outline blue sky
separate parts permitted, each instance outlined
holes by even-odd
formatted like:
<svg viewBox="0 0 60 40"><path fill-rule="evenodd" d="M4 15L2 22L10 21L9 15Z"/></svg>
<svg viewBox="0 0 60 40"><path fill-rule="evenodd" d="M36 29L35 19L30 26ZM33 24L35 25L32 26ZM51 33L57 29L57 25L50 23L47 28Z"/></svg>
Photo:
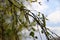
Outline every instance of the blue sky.
<svg viewBox="0 0 60 40"><path fill-rule="evenodd" d="M53 26L54 27L54 26L60 26L60 12L59 12L60 11L60 0L50 0L49 2L46 2L47 5L48 5L48 9L47 10L45 10L46 15L50 16L50 17L48 17L48 19L50 18L51 21L53 22L50 22L48 21L47 24L48 26ZM52 18L50 18L51 16L52 15ZM55 17L58 17L58 18L55 18ZM52 21L52 20L55 20L55 21ZM54 19L51 19L54 18ZM53 15L52 14L53 14ZM59 18L59 19L58 18ZM58 19L58 20L57 19ZM49 23L48 23L49 22Z"/></svg>

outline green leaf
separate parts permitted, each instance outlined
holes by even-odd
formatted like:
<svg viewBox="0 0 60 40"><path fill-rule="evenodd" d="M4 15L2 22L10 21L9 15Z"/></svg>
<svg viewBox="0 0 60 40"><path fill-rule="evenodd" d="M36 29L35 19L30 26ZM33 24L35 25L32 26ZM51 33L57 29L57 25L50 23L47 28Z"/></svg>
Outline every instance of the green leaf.
<svg viewBox="0 0 60 40"><path fill-rule="evenodd" d="M20 18L22 21L24 18L24 13L25 12L21 11Z"/></svg>
<svg viewBox="0 0 60 40"><path fill-rule="evenodd" d="M32 30L30 33L30 36L34 37L34 32Z"/></svg>
<svg viewBox="0 0 60 40"><path fill-rule="evenodd" d="M36 31L34 30L36 29L32 28L33 31Z"/></svg>
<svg viewBox="0 0 60 40"><path fill-rule="evenodd" d="M25 15L26 20L29 24L30 22L29 17L26 13Z"/></svg>
<svg viewBox="0 0 60 40"><path fill-rule="evenodd" d="M49 20L47 18L44 19Z"/></svg>
<svg viewBox="0 0 60 40"><path fill-rule="evenodd" d="M31 0L31 2L37 2L37 0Z"/></svg>
<svg viewBox="0 0 60 40"><path fill-rule="evenodd" d="M49 36L51 34L48 32L45 33Z"/></svg>
<svg viewBox="0 0 60 40"><path fill-rule="evenodd" d="M35 26L36 25L36 21L35 20L29 24L31 25L29 26Z"/></svg>
<svg viewBox="0 0 60 40"><path fill-rule="evenodd" d="M43 19L42 19L44 27L46 26L46 22L44 14L42 14Z"/></svg>
<svg viewBox="0 0 60 40"><path fill-rule="evenodd" d="M38 16L40 16L40 12L38 12Z"/></svg>
<svg viewBox="0 0 60 40"><path fill-rule="evenodd" d="M43 30L41 30L41 33L43 33Z"/></svg>
<svg viewBox="0 0 60 40"><path fill-rule="evenodd" d="M23 26L24 25L20 24L18 30L21 31L22 31Z"/></svg>

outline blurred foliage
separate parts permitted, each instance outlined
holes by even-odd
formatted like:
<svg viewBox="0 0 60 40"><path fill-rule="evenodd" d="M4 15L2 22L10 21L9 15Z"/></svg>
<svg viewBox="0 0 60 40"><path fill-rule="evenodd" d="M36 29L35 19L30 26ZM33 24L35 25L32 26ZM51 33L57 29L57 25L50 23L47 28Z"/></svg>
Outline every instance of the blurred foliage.
<svg viewBox="0 0 60 40"><path fill-rule="evenodd" d="M22 3L22 0L20 0L20 3L19 2L17 2L18 0L0 0L0 40L22 40L22 39L19 39L19 35L18 35L18 32L20 32L25 29L24 28L28 29L31 26L32 28L34 22L29 22L30 20L29 20L29 16L26 13L30 13L25 10L23 10L27 8L24 6L24 4ZM32 2L32 0L30 0L30 2ZM21 34L20 34L20 37L21 37ZM18 12L20 12L18 13ZM28 0L29 1L29 0Z"/></svg>
<svg viewBox="0 0 60 40"><path fill-rule="evenodd" d="M35 31L35 29L33 28L33 26L36 26L36 22L38 25L41 25L41 28L45 34L46 33L45 35L49 34L48 32L47 33L46 32L44 32L44 30L47 30L45 29L46 27L45 17L44 17L44 14L42 14L42 17L40 17L40 12L38 12L38 16L31 12L30 10L27 9L24 5L23 3L24 0L23 1L22 0L0 0L0 40L22 40L21 36L22 37L22 33L21 32L22 32L22 30L24 30L26 28L28 31L30 27L32 28L33 31L30 32L30 36L35 37L37 39L37 36L34 36L34 32L33 31ZM37 2L37 0L26 0L28 2L29 1L31 3L31 2ZM31 16L34 20L32 20L32 22L29 20L29 16ZM43 23L41 23L41 19ZM20 34L18 34L20 32ZM18 1L20 1L18 2ZM33 14L31 15L31 14ZM40 19L40 18L42 18ZM31 14L30 13L31 13Z"/></svg>

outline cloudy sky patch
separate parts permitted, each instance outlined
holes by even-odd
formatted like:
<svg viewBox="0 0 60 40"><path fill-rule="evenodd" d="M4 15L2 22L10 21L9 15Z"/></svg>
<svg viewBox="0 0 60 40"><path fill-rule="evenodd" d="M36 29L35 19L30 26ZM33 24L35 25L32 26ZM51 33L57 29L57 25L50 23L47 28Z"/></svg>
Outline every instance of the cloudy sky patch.
<svg viewBox="0 0 60 40"><path fill-rule="evenodd" d="M55 10L55 11L48 15L48 18L50 22L55 23L59 23L60 21L60 10Z"/></svg>

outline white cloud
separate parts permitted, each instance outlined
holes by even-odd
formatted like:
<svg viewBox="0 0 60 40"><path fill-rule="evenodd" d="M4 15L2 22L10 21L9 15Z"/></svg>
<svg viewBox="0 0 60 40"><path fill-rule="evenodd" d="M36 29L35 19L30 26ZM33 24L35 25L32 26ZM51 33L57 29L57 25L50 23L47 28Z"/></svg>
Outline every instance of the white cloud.
<svg viewBox="0 0 60 40"><path fill-rule="evenodd" d="M56 23L60 22L60 10L57 10L48 15L48 17L49 21L53 23Z"/></svg>
<svg viewBox="0 0 60 40"><path fill-rule="evenodd" d="M26 7L27 9L32 10L36 10L37 12L41 12L47 9L48 7L49 6L45 4L45 0L37 0L37 2L33 2L32 3L25 1L23 3ZM42 5L41 6L38 2L41 2Z"/></svg>
<svg viewBox="0 0 60 40"><path fill-rule="evenodd" d="M37 2L44 2L46 0L37 0Z"/></svg>
<svg viewBox="0 0 60 40"><path fill-rule="evenodd" d="M50 30L60 36L60 27L58 26L54 27L48 27Z"/></svg>
<svg viewBox="0 0 60 40"><path fill-rule="evenodd" d="M31 5L32 5L33 10L35 10L39 12L41 12L47 9L48 7L48 5L44 2L47 0L37 0L37 2L33 2ZM41 2L42 5L41 6L38 2Z"/></svg>
<svg viewBox="0 0 60 40"><path fill-rule="evenodd" d="M32 8L35 10L40 11L38 12L46 10L48 7L46 4L43 4L41 5L36 2L34 3L32 3Z"/></svg>

